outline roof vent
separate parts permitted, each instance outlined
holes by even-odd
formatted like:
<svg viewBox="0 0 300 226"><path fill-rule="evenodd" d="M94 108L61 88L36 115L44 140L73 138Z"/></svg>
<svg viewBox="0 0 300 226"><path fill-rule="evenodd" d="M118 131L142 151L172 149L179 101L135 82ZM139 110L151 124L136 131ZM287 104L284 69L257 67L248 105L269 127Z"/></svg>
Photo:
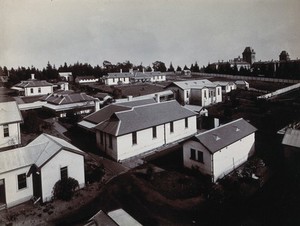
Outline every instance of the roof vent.
<svg viewBox="0 0 300 226"><path fill-rule="evenodd" d="M215 134L213 134L213 136L216 142L217 141L221 139L221 138Z"/></svg>
<svg viewBox="0 0 300 226"><path fill-rule="evenodd" d="M235 131L237 132L241 130L236 126L235 125Z"/></svg>

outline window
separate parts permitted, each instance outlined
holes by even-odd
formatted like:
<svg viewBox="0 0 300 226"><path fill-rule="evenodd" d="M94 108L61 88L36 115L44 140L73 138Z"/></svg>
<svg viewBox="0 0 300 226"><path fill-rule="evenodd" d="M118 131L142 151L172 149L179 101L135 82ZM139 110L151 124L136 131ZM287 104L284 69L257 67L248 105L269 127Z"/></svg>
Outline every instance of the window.
<svg viewBox="0 0 300 226"><path fill-rule="evenodd" d="M113 144L112 143L112 135L109 135L109 148L112 148Z"/></svg>
<svg viewBox="0 0 300 226"><path fill-rule="evenodd" d="M41 93L41 88L38 88L38 93Z"/></svg>
<svg viewBox="0 0 300 226"><path fill-rule="evenodd" d="M190 149L191 152L190 159L195 160L196 160L196 150L194 149Z"/></svg>
<svg viewBox="0 0 300 226"><path fill-rule="evenodd" d="M191 159L195 161L199 161L198 162L204 163L203 158L203 152L199 151L197 151L194 149L190 149L190 159Z"/></svg>
<svg viewBox="0 0 300 226"><path fill-rule="evenodd" d="M100 144L103 144L103 133L104 132L100 131Z"/></svg>
<svg viewBox="0 0 300 226"><path fill-rule="evenodd" d="M207 98L206 90L204 90L204 98Z"/></svg>
<svg viewBox="0 0 300 226"><path fill-rule="evenodd" d="M156 126L153 126L152 128L152 132L153 138L157 138L157 130Z"/></svg>
<svg viewBox="0 0 300 226"><path fill-rule="evenodd" d="M4 124L3 127L4 138L5 137L9 137L9 125L8 124Z"/></svg>
<svg viewBox="0 0 300 226"><path fill-rule="evenodd" d="M189 91L186 92L186 97L189 98Z"/></svg>
<svg viewBox="0 0 300 226"><path fill-rule="evenodd" d="M31 88L30 91L30 93L33 93L33 88Z"/></svg>
<svg viewBox="0 0 300 226"><path fill-rule="evenodd" d="M68 170L67 166L65 167L60 168L60 170L61 180L65 180L68 179Z"/></svg>
<svg viewBox="0 0 300 226"><path fill-rule="evenodd" d="M132 142L133 146L135 144L137 144L137 132L133 132L132 135Z"/></svg>
<svg viewBox="0 0 300 226"><path fill-rule="evenodd" d="M113 78L113 83L115 83L115 78Z"/></svg>
<svg viewBox="0 0 300 226"><path fill-rule="evenodd" d="M170 133L173 133L174 131L174 123L172 122L170 122Z"/></svg>
<svg viewBox="0 0 300 226"><path fill-rule="evenodd" d="M220 89L218 87L217 90L218 95L220 95Z"/></svg>
<svg viewBox="0 0 300 226"><path fill-rule="evenodd" d="M26 173L22 173L24 174L21 174L17 176L18 178L18 188L19 190L27 187L27 182Z"/></svg>
<svg viewBox="0 0 300 226"><path fill-rule="evenodd" d="M185 128L188 128L188 118L185 118Z"/></svg>

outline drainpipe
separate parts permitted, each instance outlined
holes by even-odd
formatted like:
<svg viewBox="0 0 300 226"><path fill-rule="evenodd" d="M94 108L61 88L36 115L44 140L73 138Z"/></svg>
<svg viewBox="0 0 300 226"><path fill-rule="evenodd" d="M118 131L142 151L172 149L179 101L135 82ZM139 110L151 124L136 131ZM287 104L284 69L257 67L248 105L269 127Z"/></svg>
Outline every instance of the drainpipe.
<svg viewBox="0 0 300 226"><path fill-rule="evenodd" d="M166 125L164 123L164 144L166 144Z"/></svg>

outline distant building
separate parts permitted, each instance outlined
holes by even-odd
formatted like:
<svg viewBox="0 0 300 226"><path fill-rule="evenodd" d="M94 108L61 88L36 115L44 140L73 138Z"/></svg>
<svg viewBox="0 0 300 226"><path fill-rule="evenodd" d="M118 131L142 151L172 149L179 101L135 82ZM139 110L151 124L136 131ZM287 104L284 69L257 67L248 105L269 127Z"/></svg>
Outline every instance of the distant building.
<svg viewBox="0 0 300 226"><path fill-rule="evenodd" d="M148 72L142 71L144 72L135 71L131 70L130 72L122 72L122 70L118 73L108 73L108 75L107 76L103 76L102 79L106 85L117 85L134 83L139 82L157 82L166 81L166 75L163 73L157 71L152 72Z"/></svg>
<svg viewBox="0 0 300 226"><path fill-rule="evenodd" d="M247 81L243 80L238 80L236 81L235 82L236 88L239 89L248 90L250 87L249 83Z"/></svg>
<svg viewBox="0 0 300 226"><path fill-rule="evenodd" d="M232 91L233 90L237 89L237 87L235 83L230 81L214 81L216 82L212 82L215 84L221 86L223 94L224 93L228 93Z"/></svg>
<svg viewBox="0 0 300 226"><path fill-rule="evenodd" d="M202 79L204 80L189 80L183 81L173 82L165 88L171 89L174 93L174 95L178 102L182 104L183 105L187 104L203 106L208 106L208 105L217 103L222 102L222 90L221 86L215 84L206 79Z"/></svg>
<svg viewBox="0 0 300 226"><path fill-rule="evenodd" d="M94 76L77 76L75 80L76 83L80 84L95 83L99 81L99 78L95 78Z"/></svg>
<svg viewBox="0 0 300 226"><path fill-rule="evenodd" d="M26 146L15 149L0 152L0 209L14 206L27 201L34 197L42 202L46 202L51 200L53 196L53 187L57 181L71 177L78 181L80 188L85 187L84 153L73 145L59 138L46 134L42 134Z"/></svg>
<svg viewBox="0 0 300 226"><path fill-rule="evenodd" d="M93 95L94 97L99 99L100 103L99 101L100 106L101 108L103 104L110 101L110 103L113 99L114 98L107 93L95 93L97 94Z"/></svg>
<svg viewBox="0 0 300 226"><path fill-rule="evenodd" d="M72 82L74 79L72 73L73 72L60 72L58 73L60 78L61 78L61 80L69 82Z"/></svg>
<svg viewBox="0 0 300 226"><path fill-rule="evenodd" d="M243 56L243 61L248 62L251 66L255 61L255 53L254 49L250 47L246 47L242 54Z"/></svg>
<svg viewBox="0 0 300 226"><path fill-rule="evenodd" d="M257 129L243 119L241 118L218 127L196 135L183 144L183 156L184 166L188 168L193 168L197 169L204 174L211 176L213 182L215 182L247 161L250 156L252 156L255 150L255 133Z"/></svg>
<svg viewBox="0 0 300 226"><path fill-rule="evenodd" d="M281 52L279 56L279 61L289 61L290 59L289 55L285 50Z"/></svg>
<svg viewBox="0 0 300 226"><path fill-rule="evenodd" d="M86 94L87 93L75 93L74 91L70 90L68 91L60 91L41 97L40 100L43 101L48 102L46 103L40 104L44 107L43 108L48 110L55 114L58 117L66 117L68 113L83 115L86 115L91 113L100 109L100 102L98 98L95 98Z"/></svg>
<svg viewBox="0 0 300 226"><path fill-rule="evenodd" d="M53 93L53 89L54 85L44 80L36 80L34 74L32 74L31 77L31 79L25 81L21 81L21 82L13 86L11 89L16 90L19 92L19 95L24 96L32 96L43 95L51 93Z"/></svg>
<svg viewBox="0 0 300 226"><path fill-rule="evenodd" d="M10 101L12 102L0 102L0 149L7 148L12 146L21 144L21 136L20 125L23 121L23 119L20 111L16 102L14 101Z"/></svg>

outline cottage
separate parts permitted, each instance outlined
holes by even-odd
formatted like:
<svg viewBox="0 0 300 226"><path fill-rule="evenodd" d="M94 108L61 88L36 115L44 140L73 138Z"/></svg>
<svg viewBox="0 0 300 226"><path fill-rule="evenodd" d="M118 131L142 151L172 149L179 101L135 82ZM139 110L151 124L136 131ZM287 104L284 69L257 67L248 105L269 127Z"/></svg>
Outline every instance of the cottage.
<svg viewBox="0 0 300 226"><path fill-rule="evenodd" d="M95 83L99 81L99 78L95 78L94 76L77 76L75 80L76 83L80 84Z"/></svg>
<svg viewBox="0 0 300 226"><path fill-rule="evenodd" d="M59 117L66 117L68 112L77 115L86 115L91 113L100 109L100 102L98 98L95 98L86 94L87 93L76 93L71 90L67 90L69 91L60 91L41 97L40 100L47 103L42 104L42 107L50 111Z"/></svg>
<svg viewBox="0 0 300 226"><path fill-rule="evenodd" d="M183 145L183 156L184 166L188 168L195 168L204 174L210 175L213 182L215 182L247 161L249 157L253 155L255 148L255 133L257 129L243 119L239 119L199 134L187 141Z"/></svg>
<svg viewBox="0 0 300 226"><path fill-rule="evenodd" d="M285 158L289 164L291 164L294 166L299 164L300 160L300 130L298 129L291 128L287 128L284 135L282 142L284 153Z"/></svg>
<svg viewBox="0 0 300 226"><path fill-rule="evenodd" d="M34 74L32 74L30 79L26 81L22 81L14 86L10 89L17 90L21 96L32 96L43 95L51 93L53 93L53 84L48 82L44 80L36 80L34 76Z"/></svg>
<svg viewBox="0 0 300 226"><path fill-rule="evenodd" d="M172 90L178 102L182 104L183 105L187 104L203 106L207 106L211 104L222 102L222 95L221 86L215 84L206 79L202 79L204 80L191 80L174 82L167 86L166 88L168 88Z"/></svg>
<svg viewBox="0 0 300 226"><path fill-rule="evenodd" d="M117 161L126 159L138 155L143 154L161 146L192 136L197 133L196 124L196 113L184 108L175 101L166 101L166 102L147 104L132 107L128 106L119 106L117 111L112 114L105 120L95 126L97 146L103 151ZM93 117L98 116L95 113Z"/></svg>
<svg viewBox="0 0 300 226"><path fill-rule="evenodd" d="M56 182L65 178L71 177L77 180L81 188L85 186L84 159L83 152L74 146L59 138L46 134L42 134L24 147L0 152L0 207L11 207L31 199L34 197L44 202L51 200L53 188Z"/></svg>
<svg viewBox="0 0 300 226"><path fill-rule="evenodd" d="M214 81L216 82L212 82L215 84L221 86L223 94L224 93L228 93L237 88L236 84L234 82L226 81Z"/></svg>
<svg viewBox="0 0 300 226"><path fill-rule="evenodd" d="M9 102L1 102L0 105L0 149L5 148L12 147L10 146L22 144L21 143L21 139L20 124L23 121L22 116L18 107L17 103L13 101Z"/></svg>
<svg viewBox="0 0 300 226"><path fill-rule="evenodd" d="M122 72L118 73L108 73L108 75L107 76L103 76L104 83L107 85L112 85L129 84L130 82L130 78L133 77L133 73L127 72Z"/></svg>
<svg viewBox="0 0 300 226"><path fill-rule="evenodd" d="M239 80L235 81L235 82L237 89L241 89L248 90L250 87L248 82L244 80Z"/></svg>

